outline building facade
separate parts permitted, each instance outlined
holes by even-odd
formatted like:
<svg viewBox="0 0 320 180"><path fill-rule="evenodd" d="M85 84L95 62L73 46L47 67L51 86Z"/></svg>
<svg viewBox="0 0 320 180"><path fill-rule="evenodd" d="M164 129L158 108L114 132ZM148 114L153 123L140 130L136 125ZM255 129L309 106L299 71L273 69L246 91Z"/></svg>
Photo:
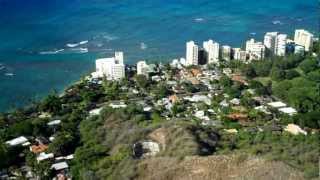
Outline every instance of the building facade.
<svg viewBox="0 0 320 180"><path fill-rule="evenodd" d="M223 47L222 45L221 52L221 57L223 60L230 61L231 57L231 47L226 45L224 45Z"/></svg>
<svg viewBox="0 0 320 180"><path fill-rule="evenodd" d="M311 50L313 43L313 34L312 34L309 32L303 29L299 29L295 31L294 41L297 45L304 46L305 51L307 52Z"/></svg>
<svg viewBox="0 0 320 180"><path fill-rule="evenodd" d="M123 53L121 52L116 52L115 55L115 57L107 58L96 59L96 69L95 76L100 78L105 77L109 80L117 80L121 79L125 77L125 66L123 63ZM116 57L117 55L117 59Z"/></svg>
<svg viewBox="0 0 320 180"><path fill-rule="evenodd" d="M278 32L267 32L264 37L264 44L266 48L266 52L267 56L270 56L275 55L276 44L276 40L278 35Z"/></svg>
<svg viewBox="0 0 320 180"><path fill-rule="evenodd" d="M209 64L214 63L219 63L219 45L218 43L213 41L214 40L207 40L209 41L204 41L203 43L203 47L205 50L207 54L207 59Z"/></svg>
<svg viewBox="0 0 320 180"><path fill-rule="evenodd" d="M187 66L192 65L198 65L198 57L199 49L198 45L195 44L194 41L190 41L186 43L186 62Z"/></svg>
<svg viewBox="0 0 320 180"><path fill-rule="evenodd" d="M265 55L265 47L263 43L261 42L257 42L253 39L251 39L246 42L246 52L249 56L249 60L260 60L264 59Z"/></svg>
<svg viewBox="0 0 320 180"><path fill-rule="evenodd" d="M146 61L139 61L137 64L137 74L139 75L143 75L148 76L149 70L149 65L147 65Z"/></svg>
<svg viewBox="0 0 320 180"><path fill-rule="evenodd" d="M287 37L287 35L285 34L280 34L278 35L277 36L276 40L275 55L280 56L285 56L286 54Z"/></svg>
<svg viewBox="0 0 320 180"><path fill-rule="evenodd" d="M247 55L246 51L242 50L240 49L242 48L233 48L232 51L232 56L234 60L246 61L247 57Z"/></svg>

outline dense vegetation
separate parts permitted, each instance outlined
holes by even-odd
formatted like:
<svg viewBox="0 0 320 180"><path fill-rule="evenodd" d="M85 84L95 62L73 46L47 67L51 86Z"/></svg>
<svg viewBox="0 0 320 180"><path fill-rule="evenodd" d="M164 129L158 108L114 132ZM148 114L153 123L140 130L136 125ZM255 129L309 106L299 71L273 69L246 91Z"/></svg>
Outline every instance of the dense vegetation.
<svg viewBox="0 0 320 180"><path fill-rule="evenodd" d="M317 57L309 56L289 56L282 58L277 57L269 60L257 62L242 66L242 70L248 77L252 78L252 82L256 88L261 89L259 91L262 95L266 95L270 94L277 98L287 103L298 110L299 116L293 121L303 127L317 128L316 129L320 128L320 119L316 117L320 117L320 74L319 61ZM269 89L272 91L266 91L263 89Z"/></svg>
<svg viewBox="0 0 320 180"><path fill-rule="evenodd" d="M150 133L162 128L166 133L166 145L157 156L182 159L188 156L228 155L240 153L250 156L257 156L272 160L280 160L305 173L305 178L316 178L318 171L320 115L320 75L319 60L311 53L304 56L275 57L262 61L245 64L235 61L222 63L220 67L208 67L218 71L221 75L220 80L210 80L210 84L214 87L217 94L210 97L211 105L200 102L195 103L183 100L179 100L169 109L157 104L159 100L174 94L172 89L167 82L172 81L179 70L166 65L156 74L167 78L156 83L143 75L135 75L130 71L128 78L117 82L104 80L101 84L89 83L84 79L67 89L64 95L60 96L56 93L52 93L41 101L26 108L0 114L0 169L4 169L10 172L17 172L22 165L29 165L35 174L42 179L48 179L52 178L50 166L53 160L37 163L35 154L22 147L7 147L5 141L22 135L28 137L32 143L36 137L47 137L54 136L55 138L50 144L47 152L51 152L58 156L65 156L74 153L75 157L70 164L70 170L74 179L135 179L143 169L138 165L142 160L135 157L132 148L135 143L150 139ZM264 97L280 100L297 109L299 113L294 116L288 116L271 109L270 115L253 109L260 104L254 100L255 96ZM188 81L183 81L178 85L185 91L183 95L201 92L208 93L208 88L202 84L193 84ZM307 136L299 135L295 136L283 131L283 127L290 123L294 123L309 131ZM230 67L234 72L244 74L247 78L248 84L237 82L228 76L221 73L224 67ZM199 110L203 110L216 125L203 125L201 120L193 115ZM246 113L248 119L244 122L231 120L227 115L233 113ZM121 100L127 104L127 108L113 109L106 104ZM220 102L229 101L234 98L238 98L241 105L234 108L230 106L222 106ZM100 107L104 107L100 115L91 116L88 111ZM61 124L53 128L47 126L48 122L56 119L61 120ZM152 111L144 111L141 101L147 106L152 106ZM227 129L236 129L238 133L227 133ZM320 48L316 45L313 51L319 53ZM51 115L41 117L44 113ZM256 93L249 93L252 89ZM210 114L209 109L215 112ZM134 89L138 93L132 93Z"/></svg>

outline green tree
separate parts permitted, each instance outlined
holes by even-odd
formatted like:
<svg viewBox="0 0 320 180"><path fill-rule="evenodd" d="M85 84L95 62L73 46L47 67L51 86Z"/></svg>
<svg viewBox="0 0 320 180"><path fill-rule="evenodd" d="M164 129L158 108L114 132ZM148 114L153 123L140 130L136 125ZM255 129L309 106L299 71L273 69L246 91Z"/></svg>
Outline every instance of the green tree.
<svg viewBox="0 0 320 180"><path fill-rule="evenodd" d="M49 146L49 151L55 154L60 155L67 155L68 152L69 154L70 149L73 149L74 147L75 141L74 143L75 138L74 137L71 133L67 132L59 132L56 136L54 140Z"/></svg>
<svg viewBox="0 0 320 180"><path fill-rule="evenodd" d="M271 73L271 78L276 81L279 81L284 79L285 77L285 71L277 67L273 67L271 70L270 75Z"/></svg>
<svg viewBox="0 0 320 180"><path fill-rule="evenodd" d="M0 140L0 160L1 158L0 165L0 169L2 169L8 167L9 158L10 158L9 156L7 147L1 139Z"/></svg>
<svg viewBox="0 0 320 180"><path fill-rule="evenodd" d="M289 70L287 70L285 74L285 78L291 80L292 79L300 76L300 73L293 69Z"/></svg>
<svg viewBox="0 0 320 180"><path fill-rule="evenodd" d="M42 102L40 105L40 110L44 112L50 112L55 114L59 112L60 111L62 107L61 104L62 104L60 99L56 92L54 91L53 93L48 95Z"/></svg>
<svg viewBox="0 0 320 180"><path fill-rule="evenodd" d="M149 83L147 77L144 75L137 75L135 78L136 81L138 86L143 89L147 88Z"/></svg>
<svg viewBox="0 0 320 180"><path fill-rule="evenodd" d="M308 73L318 68L319 67L319 63L318 60L311 58L309 59L307 59L300 63L299 67L305 72L303 73Z"/></svg>
<svg viewBox="0 0 320 180"><path fill-rule="evenodd" d="M120 87L118 83L118 82L104 80L103 83L103 87L106 95L109 100L114 100L118 98L119 96L120 91Z"/></svg>
<svg viewBox="0 0 320 180"><path fill-rule="evenodd" d="M222 86L225 87L231 87L232 85L233 84L231 79L227 76L223 75L220 79L220 81L219 81Z"/></svg>

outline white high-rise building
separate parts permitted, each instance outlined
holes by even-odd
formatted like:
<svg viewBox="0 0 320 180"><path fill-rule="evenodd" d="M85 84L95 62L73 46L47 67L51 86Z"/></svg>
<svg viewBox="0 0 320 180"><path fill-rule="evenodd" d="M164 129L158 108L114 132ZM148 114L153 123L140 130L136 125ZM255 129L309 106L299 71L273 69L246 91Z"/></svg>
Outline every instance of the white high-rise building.
<svg viewBox="0 0 320 180"><path fill-rule="evenodd" d="M208 64L215 63L219 63L219 45L218 43L213 41L214 40L207 40L209 41L204 41L203 43L203 47L205 50L207 54L207 56Z"/></svg>
<svg viewBox="0 0 320 180"><path fill-rule="evenodd" d="M253 39L251 39L246 42L246 53L249 54L249 59L252 60L259 60L264 59L265 53L265 47L263 43L261 42L255 42L255 40Z"/></svg>
<svg viewBox="0 0 320 180"><path fill-rule="evenodd" d="M232 49L233 53L233 59L235 60L246 61L246 54L247 56L246 51L240 49L242 48L234 48Z"/></svg>
<svg viewBox="0 0 320 180"><path fill-rule="evenodd" d="M294 41L297 45L304 46L306 52L310 51L313 45L313 34L312 34L309 32L303 29L299 29L295 31Z"/></svg>
<svg viewBox="0 0 320 180"><path fill-rule="evenodd" d="M287 35L285 34L279 34L276 39L275 54L278 56L285 56L286 54L287 39Z"/></svg>
<svg viewBox="0 0 320 180"><path fill-rule="evenodd" d="M265 46L271 54L272 55L276 54L275 53L276 44L276 40L278 35L278 32L267 32L264 37L264 44Z"/></svg>
<svg viewBox="0 0 320 180"><path fill-rule="evenodd" d="M187 66L192 65L198 65L198 59L199 47L193 42L195 41L190 41L186 43L186 62Z"/></svg>
<svg viewBox="0 0 320 180"><path fill-rule="evenodd" d="M149 70L149 65L147 65L146 61L139 61L137 64L137 74L139 75L143 75L148 76Z"/></svg>
<svg viewBox="0 0 320 180"><path fill-rule="evenodd" d="M118 80L125 77L125 66L123 63L123 53L121 52L116 52L115 55L121 55L120 58L118 57L119 59L114 58L116 57L97 59L96 62L96 73L95 71L92 75L96 77L100 77L100 78L105 76L108 80Z"/></svg>
<svg viewBox="0 0 320 180"><path fill-rule="evenodd" d="M123 64L124 60L124 57L123 52L119 51L117 52L115 52L115 59L119 64Z"/></svg>
<svg viewBox="0 0 320 180"><path fill-rule="evenodd" d="M221 56L223 60L230 61L231 57L231 47L226 45L224 45L223 47L222 45L221 52Z"/></svg>

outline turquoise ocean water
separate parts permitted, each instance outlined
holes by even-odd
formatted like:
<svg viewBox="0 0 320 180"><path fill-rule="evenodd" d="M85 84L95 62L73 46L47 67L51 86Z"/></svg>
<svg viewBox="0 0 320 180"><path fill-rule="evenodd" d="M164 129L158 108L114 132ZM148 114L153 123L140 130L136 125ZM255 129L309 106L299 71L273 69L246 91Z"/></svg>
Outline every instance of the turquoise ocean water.
<svg viewBox="0 0 320 180"><path fill-rule="evenodd" d="M279 31L292 34L295 28L304 28L315 33L319 32L319 8L317 0L219 0L27 0L0 0L0 111L6 111L13 107L25 105L29 99L40 98L54 89L60 91L65 87L94 69L94 58L109 56L116 50L121 50L125 52L126 63L133 63L140 59L168 61L176 57L184 56L185 41L192 39L199 42L211 38L222 43L240 47L247 38L254 37L261 40L265 31Z"/></svg>

